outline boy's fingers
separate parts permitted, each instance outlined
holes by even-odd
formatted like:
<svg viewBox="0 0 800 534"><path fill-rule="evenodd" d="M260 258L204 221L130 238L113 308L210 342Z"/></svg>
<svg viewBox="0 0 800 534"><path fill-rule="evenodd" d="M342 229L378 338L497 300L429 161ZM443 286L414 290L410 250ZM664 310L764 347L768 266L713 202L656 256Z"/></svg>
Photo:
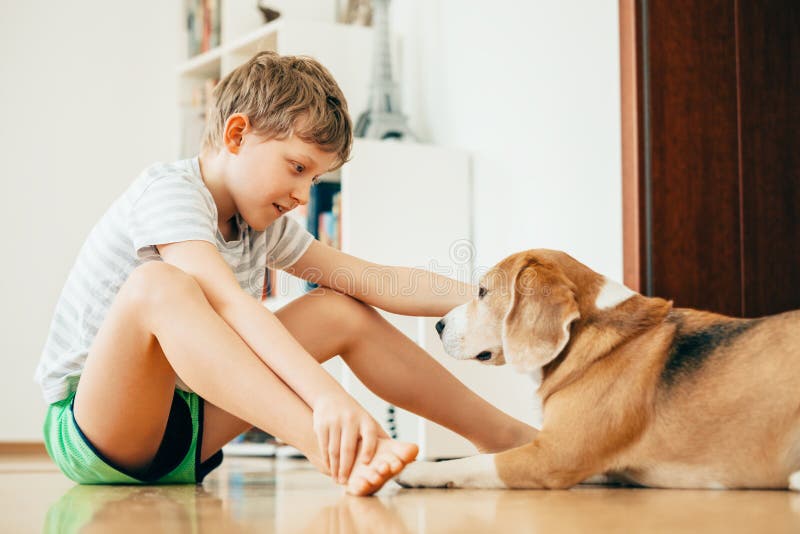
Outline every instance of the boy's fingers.
<svg viewBox="0 0 800 534"><path fill-rule="evenodd" d="M346 483L355 460L357 441L358 443L358 432L357 428L349 427L343 430L340 455L340 466L338 475L340 484Z"/></svg>
<svg viewBox="0 0 800 534"><path fill-rule="evenodd" d="M330 468L330 463L329 456L327 451L328 435L328 431L327 427L320 430L317 434L318 444L320 452L321 457L323 461L328 472L331 473Z"/></svg>
<svg viewBox="0 0 800 534"><path fill-rule="evenodd" d="M362 431L361 438L362 439L360 461L366 464L370 462L374 456L377 446L377 435L373 429L367 428Z"/></svg>
<svg viewBox="0 0 800 534"><path fill-rule="evenodd" d="M337 426L330 429L328 442L327 445L327 449L330 465L330 475L335 480L337 479L339 467L339 457L341 437L341 429Z"/></svg>

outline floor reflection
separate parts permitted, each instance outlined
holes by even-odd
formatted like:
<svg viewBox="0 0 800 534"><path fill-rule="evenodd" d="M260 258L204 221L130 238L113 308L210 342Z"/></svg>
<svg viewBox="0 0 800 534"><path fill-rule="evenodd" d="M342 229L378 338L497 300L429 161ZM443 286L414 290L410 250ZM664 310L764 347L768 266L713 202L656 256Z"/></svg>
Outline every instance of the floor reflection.
<svg viewBox="0 0 800 534"><path fill-rule="evenodd" d="M224 509L224 501L200 486L85 486L77 485L68 490L48 511L45 521L43 533L59 533L158 532L226 532L237 533L250 531L231 517Z"/></svg>
<svg viewBox="0 0 800 534"><path fill-rule="evenodd" d="M45 520L45 532L69 533L74 532L250 532L371 534L503 532L652 532L800 532L800 495L786 491L705 491L583 487L565 491L404 490L392 485L371 498L351 498L304 462L228 459L202 486L73 486L50 507Z"/></svg>

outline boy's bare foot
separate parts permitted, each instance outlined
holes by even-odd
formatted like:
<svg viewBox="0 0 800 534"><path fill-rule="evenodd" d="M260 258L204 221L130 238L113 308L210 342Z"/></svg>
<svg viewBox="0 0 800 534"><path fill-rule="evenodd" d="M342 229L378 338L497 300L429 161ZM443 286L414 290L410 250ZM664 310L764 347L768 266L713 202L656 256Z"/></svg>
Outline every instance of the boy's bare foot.
<svg viewBox="0 0 800 534"><path fill-rule="evenodd" d="M387 481L401 472L405 466L416 458L418 451L417 445L388 439L379 439L376 452L370 464L357 463L353 468L347 483L347 492L353 495L363 496L372 494L379 490Z"/></svg>

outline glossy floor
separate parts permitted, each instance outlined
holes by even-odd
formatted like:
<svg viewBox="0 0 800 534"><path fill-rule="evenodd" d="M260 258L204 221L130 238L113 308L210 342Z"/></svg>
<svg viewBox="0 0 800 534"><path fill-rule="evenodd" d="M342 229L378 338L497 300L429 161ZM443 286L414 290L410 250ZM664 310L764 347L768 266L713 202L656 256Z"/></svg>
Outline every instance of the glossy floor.
<svg viewBox="0 0 800 534"><path fill-rule="evenodd" d="M131 532L152 534L159 532L193 532L368 533L508 533L627 532L779 533L800 532L800 494L786 491L686 491L581 487L566 491L403 490L392 483L373 498L350 498L303 461L229 458L200 486L144 487L103 487L77 486L63 476L47 458L12 456L0 458L0 532Z"/></svg>

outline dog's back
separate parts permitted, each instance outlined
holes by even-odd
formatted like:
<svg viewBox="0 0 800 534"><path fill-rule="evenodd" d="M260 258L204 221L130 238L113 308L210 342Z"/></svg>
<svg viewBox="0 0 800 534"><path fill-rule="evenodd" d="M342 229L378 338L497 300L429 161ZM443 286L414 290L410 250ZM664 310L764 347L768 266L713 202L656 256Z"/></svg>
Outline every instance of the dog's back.
<svg viewBox="0 0 800 534"><path fill-rule="evenodd" d="M644 485L670 487L785 487L790 474L800 469L800 310L757 319L738 319L687 309L675 309L662 327L675 329L671 345L665 355L650 421L639 442L619 459L618 468L627 464L626 476Z"/></svg>

